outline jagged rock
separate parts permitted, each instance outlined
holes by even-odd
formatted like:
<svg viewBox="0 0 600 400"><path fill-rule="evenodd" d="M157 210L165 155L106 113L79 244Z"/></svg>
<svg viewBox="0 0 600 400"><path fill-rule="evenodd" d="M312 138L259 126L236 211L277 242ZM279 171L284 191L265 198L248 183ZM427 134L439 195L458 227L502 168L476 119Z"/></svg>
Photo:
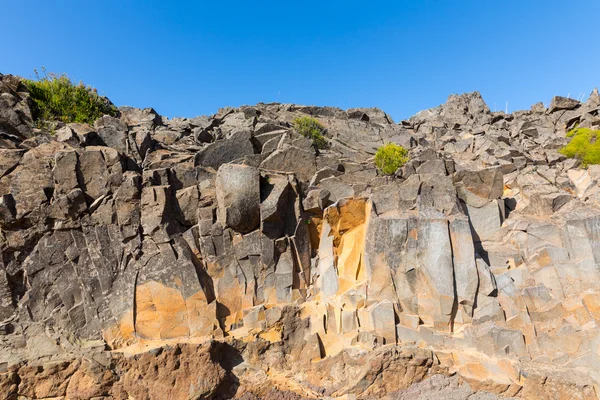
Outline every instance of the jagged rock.
<svg viewBox="0 0 600 400"><path fill-rule="evenodd" d="M492 391L503 396L593 398L598 381L597 352L599 314L600 168L566 158L557 151L567 143L566 130L575 126L598 127L597 94L583 104L557 97L548 111L541 105L513 113L491 112L478 93L450 97L445 104L397 124L381 110L266 104L223 109L211 117L165 119L151 109L121 108L119 118L104 116L94 124L58 124L55 136L33 127L27 91L15 77L0 77L0 392L25 398L226 398L329 397L384 398L433 374L456 374L475 391ZM393 176L378 176L372 156L382 143L399 143L410 149L411 159ZM295 118L306 114L318 119L325 127L329 148L316 151L311 141L290 129Z"/></svg>
<svg viewBox="0 0 600 400"><path fill-rule="evenodd" d="M71 123L66 126L70 128L77 138L80 144L84 146L89 145L99 145L101 144L98 138L97 134L92 127L87 124L77 123Z"/></svg>
<svg viewBox="0 0 600 400"><path fill-rule="evenodd" d="M323 179L334 177L342 175L342 173L329 167L325 167L316 172L309 182L310 186L315 186L319 184Z"/></svg>
<svg viewBox="0 0 600 400"><path fill-rule="evenodd" d="M21 218L38 210L41 205L47 203L53 192L54 184L52 176L51 161L56 153L65 149L64 145L58 142L49 142L41 145L24 153L17 166L7 172L0 180L0 186L2 189L2 194L10 194L15 202L16 217Z"/></svg>
<svg viewBox="0 0 600 400"><path fill-rule="evenodd" d="M56 131L55 134L56 140L63 142L76 141L76 136L73 130L68 126L64 126Z"/></svg>
<svg viewBox="0 0 600 400"><path fill-rule="evenodd" d="M162 119L154 109L150 108L141 109L137 109L132 107L119 107L120 119L122 121L126 124L131 127L136 126L145 126L151 128L159 125L162 123Z"/></svg>
<svg viewBox="0 0 600 400"><path fill-rule="evenodd" d="M129 149L127 138L127 125L117 118L109 116L103 116L94 123L94 128L103 145L109 147L113 148L123 153L127 153Z"/></svg>
<svg viewBox="0 0 600 400"><path fill-rule="evenodd" d="M57 197L51 205L48 213L49 217L58 220L70 218L73 219L78 219L87 209L86 199L84 193L81 189L77 188L62 196Z"/></svg>
<svg viewBox="0 0 600 400"><path fill-rule="evenodd" d="M319 212L324 210L331 203L330 198L330 194L327 190L321 189L310 190L305 199L304 199L302 203L304 210L308 212Z"/></svg>
<svg viewBox="0 0 600 400"><path fill-rule="evenodd" d="M292 146L288 146L284 148L276 150L271 154L260 164L260 168L271 171L295 173L299 179L308 182L317 170L315 162L315 155L313 151L305 150Z"/></svg>
<svg viewBox="0 0 600 400"><path fill-rule="evenodd" d="M552 113L556 111L563 110L571 110L579 106L580 102L574 99L559 96L555 96L552 100L549 107L549 112Z"/></svg>
<svg viewBox="0 0 600 400"><path fill-rule="evenodd" d="M483 199L494 200L502 197L504 184L502 170L496 167L473 171L467 170L457 171L453 178L458 190L459 194L464 201L469 204L476 202L470 194L471 194Z"/></svg>
<svg viewBox="0 0 600 400"><path fill-rule="evenodd" d="M534 214L543 215L551 215L562 207L572 199L572 195L565 193L554 193L548 194L540 193L536 193L530 196L530 202L527 210Z"/></svg>
<svg viewBox="0 0 600 400"><path fill-rule="evenodd" d="M22 85L18 77L11 75L4 75L0 74L0 143L1 147L14 148L22 141L32 136L33 123L31 110L27 98L20 92Z"/></svg>
<svg viewBox="0 0 600 400"><path fill-rule="evenodd" d="M230 138L222 139L210 144L205 148L196 154L195 159L195 165L209 167L217 169L223 164L238 160L255 153L254 147L251 141L251 133L248 131L240 131L235 133Z"/></svg>
<svg viewBox="0 0 600 400"><path fill-rule="evenodd" d="M0 149L0 178L8 174L17 166L23 155L25 151L23 150L18 150Z"/></svg>
<svg viewBox="0 0 600 400"><path fill-rule="evenodd" d="M169 186L154 186L142 189L141 200L141 206L142 210L141 217L141 225L145 234L152 236L155 241L160 243L169 241L173 235L179 233L179 228L174 211L175 197L172 190Z"/></svg>
<svg viewBox="0 0 600 400"><path fill-rule="evenodd" d="M335 177L332 177L321 180L318 187L329 192L329 198L332 202L336 202L343 198L350 198L355 196L355 190L349 185L344 183L339 179Z"/></svg>

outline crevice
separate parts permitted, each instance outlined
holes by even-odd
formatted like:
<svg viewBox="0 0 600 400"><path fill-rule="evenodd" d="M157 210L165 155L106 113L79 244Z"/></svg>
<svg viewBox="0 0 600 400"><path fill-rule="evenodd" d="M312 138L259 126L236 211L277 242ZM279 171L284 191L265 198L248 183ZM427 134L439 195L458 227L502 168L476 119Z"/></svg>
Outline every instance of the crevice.
<svg viewBox="0 0 600 400"><path fill-rule="evenodd" d="M137 336L137 304L137 290L139 274L139 271L136 271L133 288L133 298L132 319L134 335Z"/></svg>
<svg viewBox="0 0 600 400"><path fill-rule="evenodd" d="M20 165L18 161L15 165L5 170L5 171L1 176L0 174L0 179L11 174L16 168Z"/></svg>
<svg viewBox="0 0 600 400"><path fill-rule="evenodd" d="M27 291L27 288L25 272L23 270L19 270L14 274L5 273L6 275L11 293L11 298L13 307L17 307L19 302L23 297Z"/></svg>
<svg viewBox="0 0 600 400"><path fill-rule="evenodd" d="M450 229L450 224L448 220L447 224L448 234L448 238L450 242L450 251L452 263L452 272L453 286L454 298L449 322L450 332L454 332L454 324L456 316L458 312L458 298L456 278L456 274L454 260L454 250L453 250L451 234Z"/></svg>

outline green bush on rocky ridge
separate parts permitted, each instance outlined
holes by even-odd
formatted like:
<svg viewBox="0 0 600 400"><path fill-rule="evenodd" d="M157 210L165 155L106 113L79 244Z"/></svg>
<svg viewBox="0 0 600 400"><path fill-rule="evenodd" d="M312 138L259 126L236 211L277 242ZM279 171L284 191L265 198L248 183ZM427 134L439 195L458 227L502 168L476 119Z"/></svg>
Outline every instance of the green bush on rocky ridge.
<svg viewBox="0 0 600 400"><path fill-rule="evenodd" d="M100 96L95 89L82 83L74 84L68 76L63 74L48 73L43 69L44 76L39 75L35 70L35 79L25 79L23 82L31 94L33 119L38 127L42 127L52 121L60 121L64 123L86 123L91 124L105 114L114 116L118 113L116 107L105 98Z"/></svg>
<svg viewBox="0 0 600 400"><path fill-rule="evenodd" d="M600 164L600 139L599 141L600 130L593 130L589 128L575 128L567 133L567 137L571 139L568 144L559 150L559 152L567 157L580 159L584 167L595 164Z"/></svg>
<svg viewBox="0 0 600 400"><path fill-rule="evenodd" d="M392 143L388 143L377 150L375 157L375 163L378 169L385 175L392 175L409 160L408 151L403 147Z"/></svg>
<svg viewBox="0 0 600 400"><path fill-rule="evenodd" d="M328 143L324 136L325 128L317 119L306 116L304 117L299 117L294 119L293 124L295 130L300 134L312 140L315 146L319 149L323 149L328 147Z"/></svg>

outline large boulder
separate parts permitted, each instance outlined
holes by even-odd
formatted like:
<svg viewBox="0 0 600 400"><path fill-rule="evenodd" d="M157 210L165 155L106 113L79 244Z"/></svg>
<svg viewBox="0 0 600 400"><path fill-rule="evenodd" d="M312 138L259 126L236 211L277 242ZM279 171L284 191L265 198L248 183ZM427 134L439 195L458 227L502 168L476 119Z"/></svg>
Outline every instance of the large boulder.
<svg viewBox="0 0 600 400"><path fill-rule="evenodd" d="M574 109L580 105L580 102L574 99L559 96L555 96L552 100L549 109L550 113L561 110L570 110Z"/></svg>
<svg viewBox="0 0 600 400"><path fill-rule="evenodd" d="M216 180L216 193L218 208L217 216L219 221L224 225L229 227L238 232L243 233L248 233L259 227L260 221L260 175L258 169L250 166L230 164L224 164L218 170Z"/></svg>

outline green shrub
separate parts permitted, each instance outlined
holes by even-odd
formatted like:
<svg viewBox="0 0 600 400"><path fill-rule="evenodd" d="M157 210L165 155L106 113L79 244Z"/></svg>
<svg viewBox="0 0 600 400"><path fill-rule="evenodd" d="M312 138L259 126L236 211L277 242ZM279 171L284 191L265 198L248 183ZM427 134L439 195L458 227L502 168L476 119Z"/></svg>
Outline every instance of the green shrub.
<svg viewBox="0 0 600 400"><path fill-rule="evenodd" d="M33 118L36 124L41 127L52 121L60 121L66 123L72 122L93 124L95 120L106 114L115 116L118 110L105 98L98 95L96 90L79 82L77 86L64 74L47 73L44 69L42 77L35 71L36 78L24 80L25 85L29 91L33 102L32 109Z"/></svg>
<svg viewBox="0 0 600 400"><path fill-rule="evenodd" d="M580 159L583 166L586 167L593 164L600 164L600 130L594 130L587 128L575 128L567 133L567 137L572 138L566 146L559 150L559 152L567 157Z"/></svg>
<svg viewBox="0 0 600 400"><path fill-rule="evenodd" d="M408 151L401 146L392 143L388 143L377 150L375 157L375 163L378 169L385 175L392 175L409 160Z"/></svg>
<svg viewBox="0 0 600 400"><path fill-rule="evenodd" d="M300 134L312 140L315 146L319 149L323 149L328 147L328 143L324 136L326 129L317 119L309 117L301 117L294 119L293 124L295 130Z"/></svg>

